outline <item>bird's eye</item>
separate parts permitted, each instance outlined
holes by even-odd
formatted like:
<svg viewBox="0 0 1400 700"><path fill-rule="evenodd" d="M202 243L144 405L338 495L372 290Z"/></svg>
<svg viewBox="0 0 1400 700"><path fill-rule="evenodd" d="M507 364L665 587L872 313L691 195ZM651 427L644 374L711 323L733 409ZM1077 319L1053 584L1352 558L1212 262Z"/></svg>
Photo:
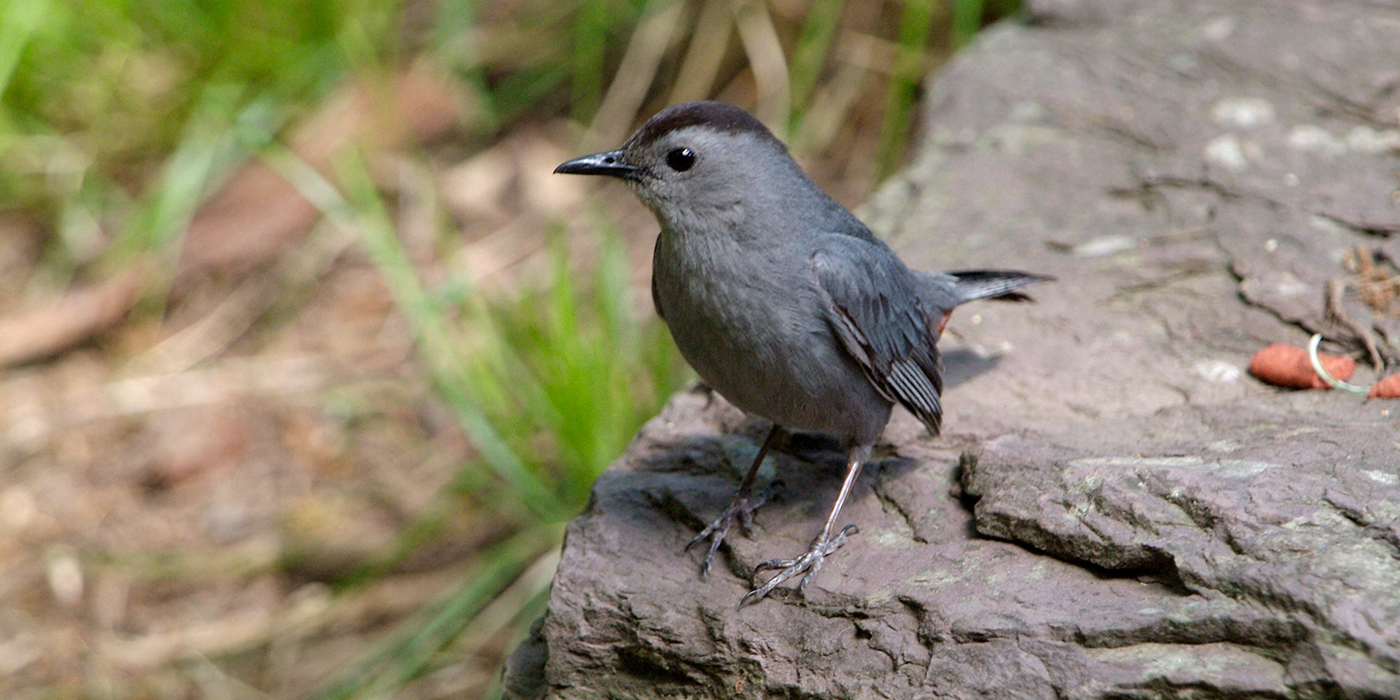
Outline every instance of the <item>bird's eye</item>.
<svg viewBox="0 0 1400 700"><path fill-rule="evenodd" d="M689 170L695 163L696 157L693 151L688 148L679 148L670 151L666 157L667 164L675 171L682 172Z"/></svg>

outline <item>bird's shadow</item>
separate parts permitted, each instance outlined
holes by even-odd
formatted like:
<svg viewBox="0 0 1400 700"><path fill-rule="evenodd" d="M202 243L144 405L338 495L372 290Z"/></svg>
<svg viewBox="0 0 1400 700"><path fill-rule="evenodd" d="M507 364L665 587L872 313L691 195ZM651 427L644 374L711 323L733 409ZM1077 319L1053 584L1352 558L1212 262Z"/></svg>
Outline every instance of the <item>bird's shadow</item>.
<svg viewBox="0 0 1400 700"><path fill-rule="evenodd" d="M949 389L960 385L994 369L1000 362L1000 355L985 357L965 348L956 348L942 354L944 388Z"/></svg>

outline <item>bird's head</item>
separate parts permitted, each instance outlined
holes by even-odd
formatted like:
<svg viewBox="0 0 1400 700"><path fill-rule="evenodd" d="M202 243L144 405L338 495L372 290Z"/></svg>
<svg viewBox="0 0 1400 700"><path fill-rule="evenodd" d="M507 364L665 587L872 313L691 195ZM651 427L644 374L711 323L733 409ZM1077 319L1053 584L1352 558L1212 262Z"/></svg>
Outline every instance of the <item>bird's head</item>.
<svg viewBox="0 0 1400 700"><path fill-rule="evenodd" d="M663 110L647 121L621 148L569 160L555 168L556 173L612 176L623 180L665 225L680 226L694 217L745 208L759 200L810 183L788 156L786 147L763 124L742 109L724 103L705 101L679 104Z"/></svg>

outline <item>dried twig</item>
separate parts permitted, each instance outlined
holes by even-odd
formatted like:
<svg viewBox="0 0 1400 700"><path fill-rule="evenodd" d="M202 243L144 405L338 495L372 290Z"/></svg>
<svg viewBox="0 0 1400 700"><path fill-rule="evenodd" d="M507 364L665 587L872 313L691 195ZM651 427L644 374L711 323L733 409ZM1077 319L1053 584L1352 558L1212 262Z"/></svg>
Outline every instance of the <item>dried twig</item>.
<svg viewBox="0 0 1400 700"><path fill-rule="evenodd" d="M1347 278L1338 277L1329 281L1326 296L1326 314L1328 319L1346 327L1361 341L1367 351L1375 370L1378 374L1383 372L1385 365L1376 343L1374 335L1366 324L1360 323L1346 312L1343 301L1348 283Z"/></svg>
<svg viewBox="0 0 1400 700"><path fill-rule="evenodd" d="M52 303L0 317L0 366L15 365L55 355L82 343L120 322L136 301L143 274L139 268L102 284L74 290Z"/></svg>
<svg viewBox="0 0 1400 700"><path fill-rule="evenodd" d="M633 35L620 63L618 70L597 112L589 133L584 139L587 149L614 148L623 139L633 123L683 16L684 2L676 0L643 18Z"/></svg>
<svg viewBox="0 0 1400 700"><path fill-rule="evenodd" d="M1358 245L1349 251L1344 261L1344 267L1354 275L1348 282L1356 291L1357 298L1377 313L1383 315L1400 315L1400 306L1396 306L1400 298L1400 274L1388 269L1386 265L1377 262L1372 252L1363 246Z"/></svg>
<svg viewBox="0 0 1400 700"><path fill-rule="evenodd" d="M729 37L733 30L733 18L728 0L706 0L699 15L669 100L671 104L704 99L709 96L716 80L729 44Z"/></svg>
<svg viewBox="0 0 1400 700"><path fill-rule="evenodd" d="M756 116L781 138L785 138L791 114L790 83L786 57L766 4L752 0L733 0L736 25L753 73L757 91Z"/></svg>

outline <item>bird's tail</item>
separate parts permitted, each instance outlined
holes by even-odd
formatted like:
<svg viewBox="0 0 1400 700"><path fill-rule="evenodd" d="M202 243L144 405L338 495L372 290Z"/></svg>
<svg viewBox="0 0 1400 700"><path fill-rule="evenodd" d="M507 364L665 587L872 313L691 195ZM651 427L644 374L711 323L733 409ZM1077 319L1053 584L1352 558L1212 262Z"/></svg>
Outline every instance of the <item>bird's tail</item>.
<svg viewBox="0 0 1400 700"><path fill-rule="evenodd" d="M927 282L920 291L921 299L931 316L936 334L941 335L954 309L961 304L978 299L988 299L1012 301L1027 301L1031 298L1019 289L1035 282L1052 281L1053 277L1016 271L998 270L976 270L945 273L921 273Z"/></svg>
<svg viewBox="0 0 1400 700"><path fill-rule="evenodd" d="M1027 301L1031 298L1019 290L1026 285L1046 281L1054 281L1053 277L1009 270L972 270L944 273L953 279L952 290L954 306L963 303L980 299L988 299L1008 301Z"/></svg>

